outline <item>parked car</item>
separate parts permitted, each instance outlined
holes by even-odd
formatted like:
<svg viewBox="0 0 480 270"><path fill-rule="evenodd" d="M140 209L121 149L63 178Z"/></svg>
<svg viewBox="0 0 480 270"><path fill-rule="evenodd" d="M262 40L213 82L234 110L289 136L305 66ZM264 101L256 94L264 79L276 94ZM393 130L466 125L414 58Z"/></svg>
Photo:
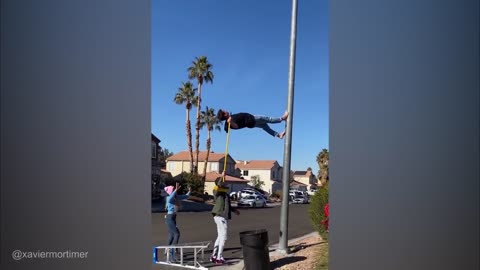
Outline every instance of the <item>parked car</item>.
<svg viewBox="0 0 480 270"><path fill-rule="evenodd" d="M230 195L229 194L231 200L237 200L238 198L238 192L231 192Z"/></svg>
<svg viewBox="0 0 480 270"><path fill-rule="evenodd" d="M289 193L290 196L295 196L293 197L297 196L301 196L306 195L303 191L295 190L290 190Z"/></svg>
<svg viewBox="0 0 480 270"><path fill-rule="evenodd" d="M316 193L314 192L317 192L317 189L313 188L308 191L307 190L307 194L310 196L312 196Z"/></svg>
<svg viewBox="0 0 480 270"><path fill-rule="evenodd" d="M252 208L259 207L266 207L267 203L267 202L262 196L254 195L251 195L241 198L237 204L238 207L254 207Z"/></svg>
<svg viewBox="0 0 480 270"><path fill-rule="evenodd" d="M238 196L239 198L243 198L249 196L255 195L255 191L247 189L242 189L244 190L239 191Z"/></svg>
<svg viewBox="0 0 480 270"><path fill-rule="evenodd" d="M293 203L304 204L309 203L308 197L304 195L297 195L293 197Z"/></svg>
<svg viewBox="0 0 480 270"><path fill-rule="evenodd" d="M268 198L264 195L255 190L249 189L251 188L247 188L245 189L244 189L237 194L238 198L243 198L245 197L254 195L262 197L264 200L268 201Z"/></svg>

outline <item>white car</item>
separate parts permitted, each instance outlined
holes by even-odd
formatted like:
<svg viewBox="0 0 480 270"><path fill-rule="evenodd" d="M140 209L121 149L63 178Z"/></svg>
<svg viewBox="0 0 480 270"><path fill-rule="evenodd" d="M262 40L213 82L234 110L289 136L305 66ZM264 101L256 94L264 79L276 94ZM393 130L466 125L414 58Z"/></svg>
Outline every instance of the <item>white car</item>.
<svg viewBox="0 0 480 270"><path fill-rule="evenodd" d="M292 202L295 203L301 204L305 204L309 203L308 197L304 195L296 195L298 196L293 196L293 198Z"/></svg>
<svg viewBox="0 0 480 270"><path fill-rule="evenodd" d="M261 196L255 195L252 195L241 198L237 204L238 207L254 207L252 208L259 207L266 207L267 203L265 199Z"/></svg>
<svg viewBox="0 0 480 270"><path fill-rule="evenodd" d="M307 191L307 193L309 196L313 196L315 193L316 191L317 193L317 189L309 189L311 190Z"/></svg>
<svg viewBox="0 0 480 270"><path fill-rule="evenodd" d="M244 189L238 193L238 198L243 198L249 196L256 195L254 196L259 196L266 200L268 200L268 198L264 195L257 191L253 189L250 189L246 188L248 189Z"/></svg>
<svg viewBox="0 0 480 270"><path fill-rule="evenodd" d="M306 195L302 192L304 191L294 190L290 190L289 193L290 196L295 196L293 197L300 196Z"/></svg>
<svg viewBox="0 0 480 270"><path fill-rule="evenodd" d="M252 190L248 190L244 189L244 190L239 191L238 197L241 198L243 198L249 196L256 195L256 192Z"/></svg>

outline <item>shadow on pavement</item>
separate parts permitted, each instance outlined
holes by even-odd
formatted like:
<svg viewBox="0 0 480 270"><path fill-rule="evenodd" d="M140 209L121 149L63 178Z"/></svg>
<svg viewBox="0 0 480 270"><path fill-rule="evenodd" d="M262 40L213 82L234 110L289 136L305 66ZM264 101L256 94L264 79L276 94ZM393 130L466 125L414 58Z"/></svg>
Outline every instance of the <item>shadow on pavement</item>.
<svg viewBox="0 0 480 270"><path fill-rule="evenodd" d="M270 265L272 270L273 269L280 268L280 267L293 263L301 261L306 260L306 257L304 256L290 256L288 257L284 257L271 262Z"/></svg>

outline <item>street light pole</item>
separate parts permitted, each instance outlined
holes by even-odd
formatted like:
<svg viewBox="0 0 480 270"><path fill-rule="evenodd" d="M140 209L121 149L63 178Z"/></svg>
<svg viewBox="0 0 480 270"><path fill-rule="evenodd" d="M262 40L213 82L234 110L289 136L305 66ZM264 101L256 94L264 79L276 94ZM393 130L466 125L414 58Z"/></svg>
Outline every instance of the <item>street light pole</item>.
<svg viewBox="0 0 480 270"><path fill-rule="evenodd" d="M288 246L288 224L289 194L291 155L292 126L293 122L293 111L294 91L295 69L296 34L297 8L297 0L292 0L291 34L290 43L289 73L288 88L288 96L287 103L289 116L286 122L286 134L284 146L283 176L283 191L281 211L280 229L279 250L284 253L289 253Z"/></svg>

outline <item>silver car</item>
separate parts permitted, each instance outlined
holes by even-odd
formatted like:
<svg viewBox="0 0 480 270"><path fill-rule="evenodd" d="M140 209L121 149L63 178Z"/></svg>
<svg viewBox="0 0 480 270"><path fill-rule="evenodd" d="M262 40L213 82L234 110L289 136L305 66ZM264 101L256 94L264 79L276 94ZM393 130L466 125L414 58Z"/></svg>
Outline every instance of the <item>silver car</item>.
<svg viewBox="0 0 480 270"><path fill-rule="evenodd" d="M309 203L308 197L304 195L295 195L297 196L293 196L292 202L295 203L301 204L305 204Z"/></svg>
<svg viewBox="0 0 480 270"><path fill-rule="evenodd" d="M261 196L255 195L250 195L240 199L237 205L239 206L237 207L253 207L251 208L260 207L266 207L267 203L265 199Z"/></svg>

